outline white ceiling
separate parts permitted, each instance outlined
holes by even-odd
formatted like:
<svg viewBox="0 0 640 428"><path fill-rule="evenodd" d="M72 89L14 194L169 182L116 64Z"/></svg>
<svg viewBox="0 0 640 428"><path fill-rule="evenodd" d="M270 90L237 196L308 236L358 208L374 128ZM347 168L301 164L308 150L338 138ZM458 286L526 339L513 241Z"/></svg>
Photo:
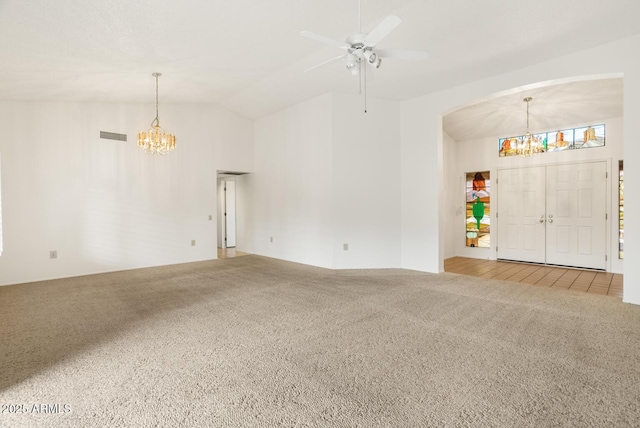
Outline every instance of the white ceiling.
<svg viewBox="0 0 640 428"><path fill-rule="evenodd" d="M523 135L527 130L527 104L522 100L526 97L532 98L529 104L529 124L531 133L559 130L563 128L581 125L596 124L595 121L623 116L623 78L609 78L607 79L584 80L518 91L462 108L443 117L443 128L455 141L465 141L489 137L507 137Z"/></svg>
<svg viewBox="0 0 640 428"><path fill-rule="evenodd" d="M160 82L160 103L214 103L253 119L330 91L357 93L358 83L339 62L305 74L303 70L342 52L298 36L303 29L341 40L357 30L357 0L32 0L0 0L0 100L76 101L154 103L155 85L151 72L163 72ZM399 48L429 51L429 61L413 62L387 59L368 84L369 96L386 99L401 100L468 82L639 33L640 7L638 0L465 0L362 0L362 31L369 31L388 14L397 14L404 22L378 45L382 48Z"/></svg>

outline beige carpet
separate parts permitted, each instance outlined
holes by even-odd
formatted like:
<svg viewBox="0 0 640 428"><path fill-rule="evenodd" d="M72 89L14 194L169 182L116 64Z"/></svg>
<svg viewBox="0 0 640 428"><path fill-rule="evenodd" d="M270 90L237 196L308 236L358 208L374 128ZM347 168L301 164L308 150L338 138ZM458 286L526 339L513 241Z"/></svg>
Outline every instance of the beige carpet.
<svg viewBox="0 0 640 428"><path fill-rule="evenodd" d="M448 274L436 275L397 270L330 271L256 256L237 258L4 287L0 287L0 426L15 427L87 426L300 427L399 427L442 426L453 427L638 426L640 420L640 307L623 304L618 299Z"/></svg>

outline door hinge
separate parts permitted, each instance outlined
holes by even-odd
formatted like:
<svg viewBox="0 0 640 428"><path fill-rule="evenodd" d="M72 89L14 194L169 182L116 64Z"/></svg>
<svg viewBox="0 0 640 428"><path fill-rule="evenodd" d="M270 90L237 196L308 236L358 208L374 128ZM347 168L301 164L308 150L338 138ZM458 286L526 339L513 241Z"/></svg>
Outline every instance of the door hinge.
<svg viewBox="0 0 640 428"><path fill-rule="evenodd" d="M608 220L608 213L605 213L605 219Z"/></svg>
<svg viewBox="0 0 640 428"><path fill-rule="evenodd" d="M609 256L605 255L605 261L608 261L608 257Z"/></svg>
<svg viewBox="0 0 640 428"><path fill-rule="evenodd" d="M498 212L496 212L496 220L498 217Z"/></svg>
<svg viewBox="0 0 640 428"><path fill-rule="evenodd" d="M498 252L498 246L496 246L496 252Z"/></svg>
<svg viewBox="0 0 640 428"><path fill-rule="evenodd" d="M608 178L608 172L605 172L605 178Z"/></svg>

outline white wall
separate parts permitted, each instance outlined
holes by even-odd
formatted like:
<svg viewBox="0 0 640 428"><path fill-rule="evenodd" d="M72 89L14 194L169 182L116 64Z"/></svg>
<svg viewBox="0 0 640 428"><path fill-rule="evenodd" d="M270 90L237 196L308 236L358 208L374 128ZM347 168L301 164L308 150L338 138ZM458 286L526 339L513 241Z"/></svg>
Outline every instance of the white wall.
<svg viewBox="0 0 640 428"><path fill-rule="evenodd" d="M444 248L444 259L460 255L460 247L464 245L466 238L464 232L465 228L464 183L464 177L460 177L459 158L459 145L448 133L443 133L443 157L445 178L443 184L445 191L445 214L443 218L444 226L443 234Z"/></svg>
<svg viewBox="0 0 640 428"><path fill-rule="evenodd" d="M446 204L440 199L438 205L426 203L426 195L431 194L432 183L443 183L440 170L443 166L442 160L433 155L443 152L443 142L441 116L459 106L468 105L504 91L523 89L528 85L561 80L570 80L576 76L610 76L624 74L624 117L632 119L623 121L623 145L625 165L625 214L627 218L635 218L640 211L640 186L630 185L639 182L636 176L640 174L635 167L640 158L640 151L634 137L636 124L633 118L640 117L640 65L632 53L640 50L640 37L636 36L538 64L534 66L460 86L404 102L401 107L402 167L402 267L434 272L442 271L444 254L440 249L444 239L437 231L445 227ZM640 304L640 227L636 223L626 222L625 227L624 301Z"/></svg>
<svg viewBox="0 0 640 428"><path fill-rule="evenodd" d="M256 120L255 125L255 136L254 173L247 176L247 185L251 196L251 226L249 252L276 258L325 267L331 267L333 263L333 236L331 220L332 207L332 97L328 94Z"/></svg>
<svg viewBox="0 0 640 428"><path fill-rule="evenodd" d="M444 268L444 239L441 239L441 227L447 227L440 220L441 211L445 215L443 188L444 150L442 142L443 134L438 104L422 97L401 103L401 246L402 268L431 272L442 272Z"/></svg>
<svg viewBox="0 0 640 428"><path fill-rule="evenodd" d="M333 94L332 110L333 114L333 182L334 268L371 268L400 266L400 176L399 103L378 100L369 98L367 113L363 112L363 97L356 95ZM348 243L348 250L344 251L344 243Z"/></svg>
<svg viewBox="0 0 640 428"><path fill-rule="evenodd" d="M248 176L253 217L251 234L253 241L250 252L282 259L331 268L399 267L400 259L400 190L398 182L400 171L398 102L369 100L369 112L364 115L362 98L356 95L328 94L257 120L255 128L255 173ZM348 251L343 250L344 243L348 244Z"/></svg>
<svg viewBox="0 0 640 428"><path fill-rule="evenodd" d="M531 157L498 157L498 139L506 137L502 134L486 138L458 142L444 140L445 150L449 144L457 147L457 162L453 165L447 162L447 169L452 168L457 182L464 181L465 173L479 171L491 171L492 199L491 225L496 225L495 214L498 201L495 181L499 169L543 165L595 161L606 161L609 169L608 210L609 217L607 237L608 270L617 273L623 273L623 263L618 257L618 174L618 160L623 159L622 118L595 118L587 123L569 123L563 128L571 128L604 123L606 128L606 143L604 147L571 151L552 152ZM458 256L496 260L496 248L497 236L494 232L491 237L491 248L476 248L466 247L463 237L465 228L465 217L449 209L443 220L446 225L447 234L444 240L454 242L454 254ZM464 206L464 188L460 187L454 192L447 192L446 201L447 206ZM533 133L551 131L547 129L534 129Z"/></svg>
<svg viewBox="0 0 640 428"><path fill-rule="evenodd" d="M162 126L177 136L178 150L165 156L147 155L135 146L136 133L148 128L154 113L152 105L18 102L0 102L0 123L6 138L1 141L4 251L0 259L0 284L6 284L216 258L216 169L220 163L242 170L251 169L253 122L215 106L163 105L161 109ZM128 134L128 142L98 139L101 130ZM49 259L50 250L58 251L58 259ZM196 247L191 246L191 239L196 239Z"/></svg>

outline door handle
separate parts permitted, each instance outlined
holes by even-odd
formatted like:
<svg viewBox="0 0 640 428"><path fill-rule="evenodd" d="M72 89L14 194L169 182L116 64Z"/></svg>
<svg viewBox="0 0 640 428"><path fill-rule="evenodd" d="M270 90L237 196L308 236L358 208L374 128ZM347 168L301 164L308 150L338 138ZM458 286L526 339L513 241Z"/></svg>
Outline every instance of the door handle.
<svg viewBox="0 0 640 428"><path fill-rule="evenodd" d="M548 221L549 223L553 223L553 219L551 217Z"/></svg>
<svg viewBox="0 0 640 428"><path fill-rule="evenodd" d="M544 223L545 219L544 221L544 215L541 215L539 219L540 224L541 223Z"/></svg>

